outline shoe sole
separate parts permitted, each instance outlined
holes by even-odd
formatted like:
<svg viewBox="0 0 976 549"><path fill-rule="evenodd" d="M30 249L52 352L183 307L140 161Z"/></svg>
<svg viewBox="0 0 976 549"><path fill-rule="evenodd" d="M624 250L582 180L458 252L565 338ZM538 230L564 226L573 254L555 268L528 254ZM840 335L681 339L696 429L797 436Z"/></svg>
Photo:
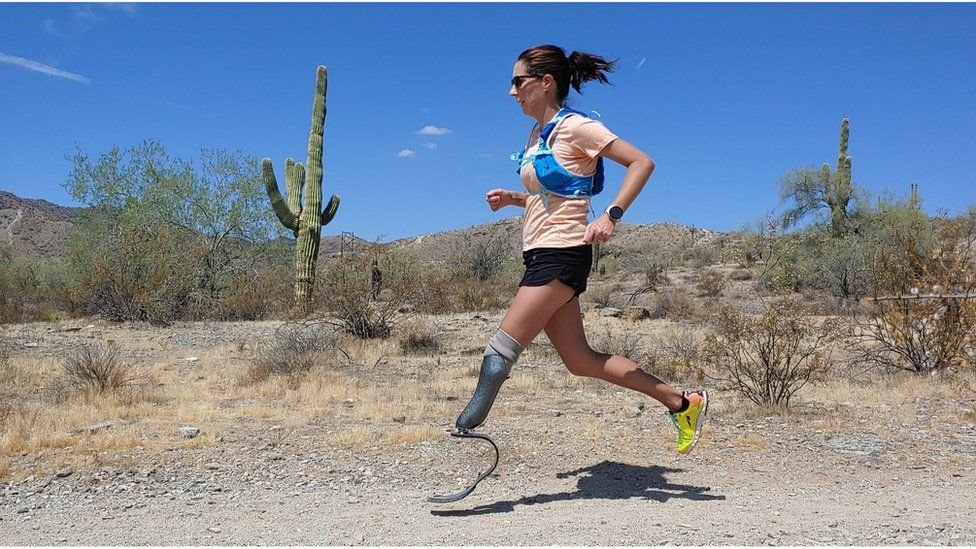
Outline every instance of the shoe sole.
<svg viewBox="0 0 976 549"><path fill-rule="evenodd" d="M699 441L701 430L705 422L708 406L708 396L707 391L702 390L703 401L702 405L702 409L696 420L695 433L692 442L686 451L681 454L683 455L690 454Z"/></svg>

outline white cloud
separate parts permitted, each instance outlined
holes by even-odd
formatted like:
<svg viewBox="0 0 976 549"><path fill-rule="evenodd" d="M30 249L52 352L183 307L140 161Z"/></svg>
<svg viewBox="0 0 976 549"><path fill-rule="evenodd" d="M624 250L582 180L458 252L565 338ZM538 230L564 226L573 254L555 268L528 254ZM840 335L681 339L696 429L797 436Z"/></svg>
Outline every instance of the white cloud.
<svg viewBox="0 0 976 549"><path fill-rule="evenodd" d="M104 6L107 9L116 9L131 15L137 13L138 9L137 5L133 3L105 3Z"/></svg>
<svg viewBox="0 0 976 549"><path fill-rule="evenodd" d="M411 158L416 156L416 151L415 151L411 149L403 149L397 153L397 157L402 158Z"/></svg>
<svg viewBox="0 0 976 549"><path fill-rule="evenodd" d="M452 133L452 130L431 125L426 125L416 133L422 135L435 136L439 136L446 135Z"/></svg>
<svg viewBox="0 0 976 549"><path fill-rule="evenodd" d="M50 19L44 19L43 22L43 30L47 33L56 36L60 36L62 35L60 31L55 24L54 20Z"/></svg>
<svg viewBox="0 0 976 549"><path fill-rule="evenodd" d="M647 59L647 57L646 56L641 59L637 66L637 69L639 69L643 66Z"/></svg>
<svg viewBox="0 0 976 549"><path fill-rule="evenodd" d="M57 21L53 19L43 19L42 28L46 33L54 36L63 37L85 34L113 18L116 14L121 13L131 17L137 15L139 8L137 4L131 3L102 3L98 4L74 5L67 6L67 11L71 15L59 17Z"/></svg>
<svg viewBox="0 0 976 549"><path fill-rule="evenodd" d="M28 59L20 57L8 55L0 52L0 62L10 64L31 71L37 72L51 76L77 81L86 84L90 84L90 79L82 75L65 71Z"/></svg>
<svg viewBox="0 0 976 549"><path fill-rule="evenodd" d="M437 149L438 145L435 143L429 142L425 142L427 143L423 143L423 146L431 150Z"/></svg>

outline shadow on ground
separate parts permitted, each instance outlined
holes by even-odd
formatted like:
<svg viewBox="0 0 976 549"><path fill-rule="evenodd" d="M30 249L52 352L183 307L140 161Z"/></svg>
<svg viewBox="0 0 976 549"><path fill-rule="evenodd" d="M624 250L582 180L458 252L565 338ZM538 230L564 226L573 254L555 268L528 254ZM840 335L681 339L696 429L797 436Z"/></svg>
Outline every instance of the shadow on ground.
<svg viewBox="0 0 976 549"><path fill-rule="evenodd" d="M579 477L575 491L528 496L512 501L502 501L465 510L431 510L432 514L437 516L458 517L509 512L514 511L517 506L541 504L581 499L621 499L641 498L664 503L673 498L677 498L697 501L726 500L726 496L708 494L711 488L669 483L665 475L669 473L680 473L684 470L657 466L643 467L608 461L604 461L598 464L573 471L556 474L558 478Z"/></svg>

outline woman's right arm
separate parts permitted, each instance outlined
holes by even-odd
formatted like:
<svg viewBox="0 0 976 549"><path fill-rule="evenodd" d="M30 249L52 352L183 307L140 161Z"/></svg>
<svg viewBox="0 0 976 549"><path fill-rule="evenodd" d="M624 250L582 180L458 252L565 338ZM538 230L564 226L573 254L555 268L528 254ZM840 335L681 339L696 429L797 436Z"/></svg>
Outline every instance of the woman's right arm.
<svg viewBox="0 0 976 549"><path fill-rule="evenodd" d="M510 205L522 207L524 208L526 204L527 194L522 192L499 189L493 189L486 194L486 200L493 211L497 211L501 208Z"/></svg>

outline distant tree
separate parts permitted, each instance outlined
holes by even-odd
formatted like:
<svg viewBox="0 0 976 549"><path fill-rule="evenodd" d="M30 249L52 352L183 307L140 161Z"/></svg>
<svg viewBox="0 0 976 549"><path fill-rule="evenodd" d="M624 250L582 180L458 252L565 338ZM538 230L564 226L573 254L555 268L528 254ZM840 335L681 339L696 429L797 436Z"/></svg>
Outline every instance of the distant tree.
<svg viewBox="0 0 976 549"><path fill-rule="evenodd" d="M806 166L792 170L783 176L779 182L781 200L793 204L783 213L782 220L785 227L793 226L812 213L826 209L829 213L832 235L839 236L849 232L850 205L855 196L855 192L851 176L851 158L847 153L849 133L849 120L845 118L842 122L841 129L840 146L835 168L832 172L826 162L818 171Z"/></svg>
<svg viewBox="0 0 976 549"><path fill-rule="evenodd" d="M159 234L158 227L166 227L169 238L186 239L184 259L193 258L195 264L192 270L196 300L218 300L234 276L253 271L259 258L246 244L266 242L282 233L274 217L264 206L264 189L256 158L238 151L203 149L198 160L194 162L170 156L158 141L149 140L125 150L115 147L93 159L79 148L68 158L74 165L64 186L75 199L94 208L94 214L86 219L87 230L81 232L90 237L113 237L115 241L142 242L149 247L153 242L124 237L137 233Z"/></svg>

